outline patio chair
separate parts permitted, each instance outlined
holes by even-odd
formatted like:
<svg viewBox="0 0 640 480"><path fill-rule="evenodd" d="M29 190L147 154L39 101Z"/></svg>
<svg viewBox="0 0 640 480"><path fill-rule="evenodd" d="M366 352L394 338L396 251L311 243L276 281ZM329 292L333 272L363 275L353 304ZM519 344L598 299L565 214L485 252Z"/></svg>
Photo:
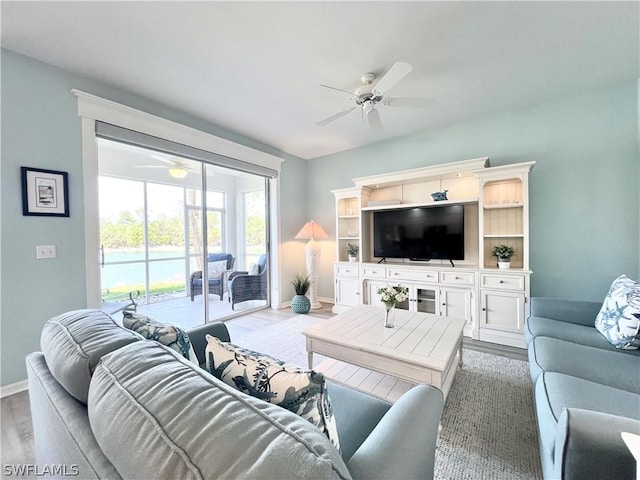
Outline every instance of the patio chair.
<svg viewBox="0 0 640 480"><path fill-rule="evenodd" d="M226 290L225 277L229 271L233 269L235 258L230 253L216 253L208 255L209 279L208 281L210 294L218 294L221 301ZM191 301L194 302L194 297L203 293L202 271L194 271L190 278L190 293Z"/></svg>
<svg viewBox="0 0 640 480"><path fill-rule="evenodd" d="M257 274L252 274L246 271L236 271L229 275L229 300L232 306L233 311L235 304L251 300L267 300L267 288L268 284L267 277L267 256L264 254L259 257L257 264Z"/></svg>

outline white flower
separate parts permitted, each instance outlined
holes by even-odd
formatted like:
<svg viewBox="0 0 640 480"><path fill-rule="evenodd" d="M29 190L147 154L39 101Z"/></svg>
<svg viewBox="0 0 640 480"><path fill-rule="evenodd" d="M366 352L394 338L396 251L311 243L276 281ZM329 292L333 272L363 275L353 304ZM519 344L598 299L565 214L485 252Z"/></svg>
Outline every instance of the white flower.
<svg viewBox="0 0 640 480"><path fill-rule="evenodd" d="M393 286L381 287L377 289L377 293L381 296L381 301L386 305L392 307L406 300L408 293L408 289L402 285Z"/></svg>

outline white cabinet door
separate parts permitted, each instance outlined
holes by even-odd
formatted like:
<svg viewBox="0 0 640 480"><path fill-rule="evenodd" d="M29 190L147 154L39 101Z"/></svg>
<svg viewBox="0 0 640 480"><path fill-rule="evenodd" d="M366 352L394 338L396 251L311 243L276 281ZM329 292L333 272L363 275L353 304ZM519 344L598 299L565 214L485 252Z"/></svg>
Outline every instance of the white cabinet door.
<svg viewBox="0 0 640 480"><path fill-rule="evenodd" d="M365 304L376 306L385 306L380 300L380 296L377 292L377 288L383 288L389 285L386 281L381 281L365 280L365 286L366 296L364 300Z"/></svg>
<svg viewBox="0 0 640 480"><path fill-rule="evenodd" d="M439 290L436 286L418 285L411 285L410 292L410 298L412 302L412 306L411 310L424 313L438 314L439 310L438 306L439 300Z"/></svg>
<svg viewBox="0 0 640 480"><path fill-rule="evenodd" d="M481 289L480 328L490 329L521 334L524 330L525 314L525 293Z"/></svg>
<svg viewBox="0 0 640 480"><path fill-rule="evenodd" d="M358 306L361 302L360 298L359 277L336 277L336 304L344 306Z"/></svg>
<svg viewBox="0 0 640 480"><path fill-rule="evenodd" d="M472 305L471 290L455 288L441 288L440 293L440 315L450 317L465 318L467 326L472 324Z"/></svg>

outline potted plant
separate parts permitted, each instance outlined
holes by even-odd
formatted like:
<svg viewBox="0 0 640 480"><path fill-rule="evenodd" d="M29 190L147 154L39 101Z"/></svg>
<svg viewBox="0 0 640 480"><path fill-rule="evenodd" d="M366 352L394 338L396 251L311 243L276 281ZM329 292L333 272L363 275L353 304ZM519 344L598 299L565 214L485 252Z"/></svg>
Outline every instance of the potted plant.
<svg viewBox="0 0 640 480"><path fill-rule="evenodd" d="M497 257L498 261L498 268L505 269L510 268L510 258L515 254L515 250L510 246L502 244L493 247L493 255Z"/></svg>
<svg viewBox="0 0 640 480"><path fill-rule="evenodd" d="M357 260L357 256L359 251L359 246L355 244L348 243L347 246L347 252L348 258L350 262L354 262Z"/></svg>
<svg viewBox="0 0 640 480"><path fill-rule="evenodd" d="M291 301L291 308L295 313L306 314L310 310L311 304L309 299L306 295L311 283L309 276L297 274L294 280L291 282L294 288L296 294Z"/></svg>

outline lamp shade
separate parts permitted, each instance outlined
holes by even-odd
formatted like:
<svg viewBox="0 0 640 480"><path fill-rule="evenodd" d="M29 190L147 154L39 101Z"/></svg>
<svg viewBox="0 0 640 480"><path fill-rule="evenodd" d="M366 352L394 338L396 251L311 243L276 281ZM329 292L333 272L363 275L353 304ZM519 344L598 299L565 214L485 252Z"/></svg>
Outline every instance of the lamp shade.
<svg viewBox="0 0 640 480"><path fill-rule="evenodd" d="M297 239L326 239L329 237L320 225L311 220L305 224L295 237Z"/></svg>

